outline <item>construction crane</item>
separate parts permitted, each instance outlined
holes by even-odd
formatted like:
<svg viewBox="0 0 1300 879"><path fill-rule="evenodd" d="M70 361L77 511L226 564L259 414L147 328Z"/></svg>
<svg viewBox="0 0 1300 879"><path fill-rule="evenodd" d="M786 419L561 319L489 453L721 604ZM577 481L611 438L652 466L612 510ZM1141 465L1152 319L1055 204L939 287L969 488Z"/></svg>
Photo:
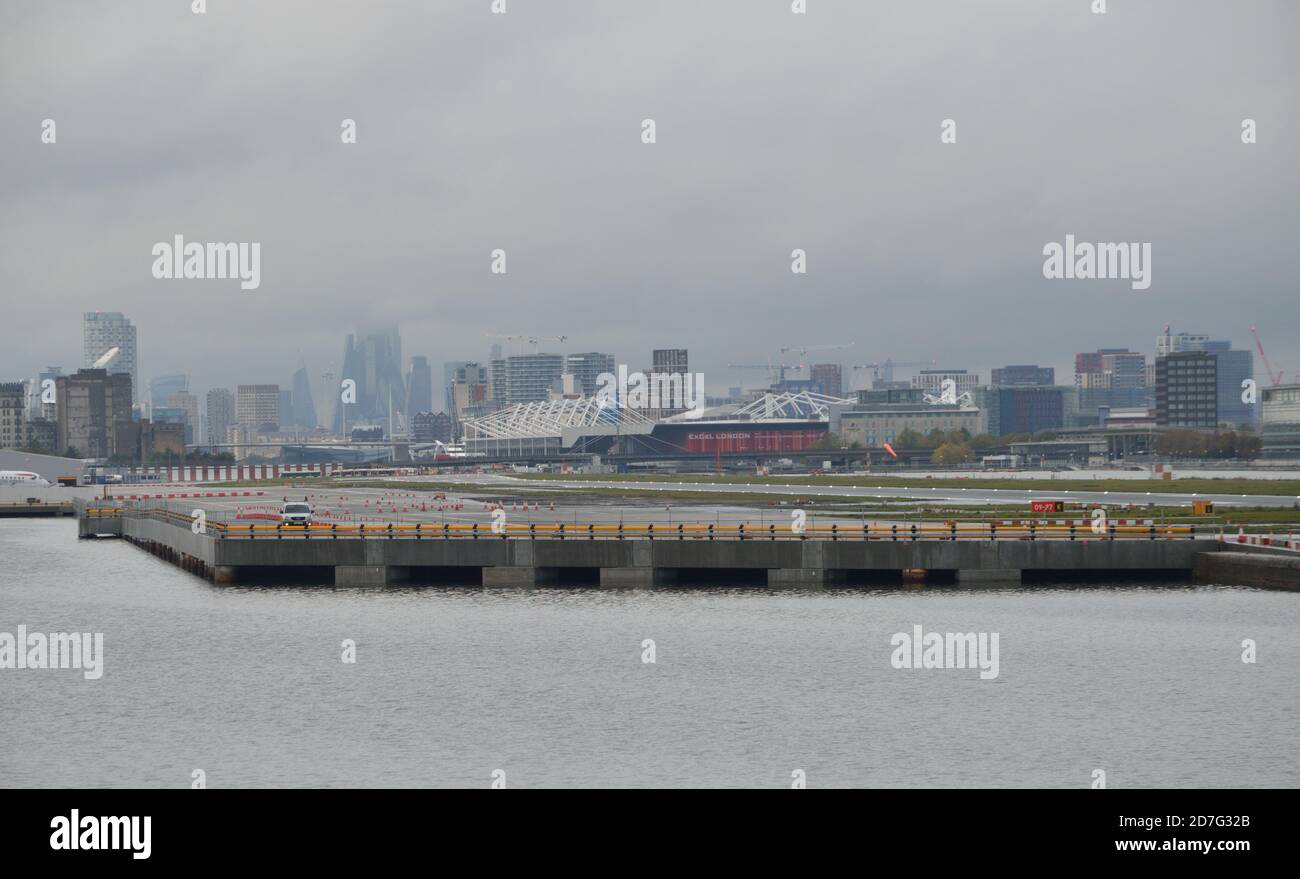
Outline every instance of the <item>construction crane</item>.
<svg viewBox="0 0 1300 879"><path fill-rule="evenodd" d="M806 368L805 357L806 353L814 351L823 351L838 350L851 347L853 343L845 344L831 344L811 346L787 346L780 349L781 354L786 354L792 352L798 352L799 356L799 362L798 369L802 370Z"/></svg>
<svg viewBox="0 0 1300 879"><path fill-rule="evenodd" d="M536 353L539 343L543 341L553 341L561 343L567 340L567 335L549 336L530 335L520 334L485 334L485 337L505 340L513 342L516 341L523 341L532 347L534 353Z"/></svg>
<svg viewBox="0 0 1300 879"><path fill-rule="evenodd" d="M768 371L771 377L773 384L778 384L785 381L785 372L788 370L794 370L798 368L787 364L772 364L770 361L766 364L751 364L731 363L727 364L727 368L732 369L759 369Z"/></svg>
<svg viewBox="0 0 1300 879"><path fill-rule="evenodd" d="M1276 387L1281 383L1284 374L1284 370L1279 370L1275 374L1261 341L1260 336L1255 326L1251 326L1250 330L1254 337L1258 351L1264 364L1271 386Z"/></svg>
<svg viewBox="0 0 1300 879"><path fill-rule="evenodd" d="M934 366L938 362L934 360L924 361L895 361L888 359L879 363L870 363L850 366L852 370L873 369L873 382L882 378L883 369L883 380L887 382L893 381L893 368L898 367L911 367Z"/></svg>

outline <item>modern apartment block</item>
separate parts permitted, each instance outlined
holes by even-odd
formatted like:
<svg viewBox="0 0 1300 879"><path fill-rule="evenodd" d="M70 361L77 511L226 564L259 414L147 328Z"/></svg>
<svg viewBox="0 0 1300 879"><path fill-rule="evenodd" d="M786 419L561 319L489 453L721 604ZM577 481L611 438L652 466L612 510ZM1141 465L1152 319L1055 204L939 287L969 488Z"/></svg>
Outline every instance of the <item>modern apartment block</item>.
<svg viewBox="0 0 1300 879"><path fill-rule="evenodd" d="M1212 353L1204 351L1191 351L1164 355L1156 358L1156 424L1163 427L1208 429L1217 426L1217 360Z"/></svg>
<svg viewBox="0 0 1300 879"><path fill-rule="evenodd" d="M279 429L281 421L281 402L279 384L245 384L237 386L236 399L236 417L238 423L259 432L273 432Z"/></svg>
<svg viewBox="0 0 1300 879"><path fill-rule="evenodd" d="M511 356L492 361L491 369L491 382L493 398L501 405L506 406L528 402L548 400L552 390L559 390L562 386L565 358L561 354L538 353Z"/></svg>
<svg viewBox="0 0 1300 879"><path fill-rule="evenodd" d="M574 376L574 392L589 397L595 396L599 385L599 377L603 374L616 374L617 368L614 355L597 352L583 352L565 356L564 372Z"/></svg>
<svg viewBox="0 0 1300 879"><path fill-rule="evenodd" d="M126 373L110 374L106 369L83 369L72 375L56 379L57 435L56 452L64 455L71 449L83 458L109 458L116 454L118 424L132 422L133 383L131 375Z"/></svg>
<svg viewBox="0 0 1300 879"><path fill-rule="evenodd" d="M136 327L120 312L85 312L83 316L83 367L92 368L97 360L113 348L120 348L119 352L106 367L108 374L130 374L133 400L140 400L138 368L138 339Z"/></svg>

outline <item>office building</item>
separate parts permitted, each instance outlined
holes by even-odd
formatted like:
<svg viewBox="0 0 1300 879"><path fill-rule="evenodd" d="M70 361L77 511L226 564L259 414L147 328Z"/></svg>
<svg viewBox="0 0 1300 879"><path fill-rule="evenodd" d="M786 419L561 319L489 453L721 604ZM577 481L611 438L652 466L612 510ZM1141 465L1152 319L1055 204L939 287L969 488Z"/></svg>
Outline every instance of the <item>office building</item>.
<svg viewBox="0 0 1300 879"><path fill-rule="evenodd" d="M405 380L402 369L401 340L395 325L384 328L348 335L345 342L344 363L341 379L355 381L356 401L336 407L334 431L343 434L345 419L347 425L379 425L387 430L406 401Z"/></svg>
<svg viewBox="0 0 1300 879"><path fill-rule="evenodd" d="M1156 358L1156 424L1162 427L1208 429L1217 426L1217 361L1212 353L1204 351L1190 351L1164 355Z"/></svg>
<svg viewBox="0 0 1300 879"><path fill-rule="evenodd" d="M86 312L83 316L83 367L92 368L99 359L113 348L120 349L117 355L103 367L111 374L127 374L131 376L132 400L140 400L138 369L138 339L136 327L120 312Z"/></svg>
<svg viewBox="0 0 1300 879"><path fill-rule="evenodd" d="M1018 387L1051 386L1055 385L1055 371L1053 367L1041 367L1037 365L1010 365L992 369L991 384L1001 387Z"/></svg>
<svg viewBox="0 0 1300 879"><path fill-rule="evenodd" d="M1183 333L1171 334L1166 326L1166 332L1157 338L1157 355L1195 351L1207 351L1216 358L1218 410L1216 416L1219 424L1234 427L1246 425L1253 429L1258 423L1259 417L1257 405L1245 402L1242 398L1246 382L1254 378L1253 352L1249 350L1233 350L1230 340L1211 340L1208 335Z"/></svg>
<svg viewBox="0 0 1300 879"><path fill-rule="evenodd" d="M279 431L281 416L281 398L279 384L243 384L236 387L236 418L238 423L258 432L267 433Z"/></svg>
<svg viewBox="0 0 1300 879"><path fill-rule="evenodd" d="M882 404L869 408L859 408L840 414L839 425L841 442L849 446L856 444L870 448L893 442L907 429L924 436L935 430L943 431L964 430L972 436L979 432L981 417L979 409L950 404Z"/></svg>
<svg viewBox="0 0 1300 879"><path fill-rule="evenodd" d="M1265 389L1260 393L1262 427L1261 432L1263 458L1300 460L1300 383L1291 383Z"/></svg>
<svg viewBox="0 0 1300 879"><path fill-rule="evenodd" d="M205 400L205 429L206 441L209 445L216 446L227 442L228 429L238 422L234 394L227 388L213 388L208 391Z"/></svg>
<svg viewBox="0 0 1300 879"><path fill-rule="evenodd" d="M938 396L942 393L944 382L950 380L955 384L957 395L973 391L979 386L979 378L978 373L971 373L964 369L924 369L916 376L911 379L911 387L919 389L933 396Z"/></svg>
<svg viewBox="0 0 1300 879"><path fill-rule="evenodd" d="M169 405L167 401L175 394L188 392L190 380L189 375L179 374L152 377L149 382L149 396L148 401L151 407L164 407Z"/></svg>
<svg viewBox="0 0 1300 879"><path fill-rule="evenodd" d="M292 425L310 431L315 430L319 424L313 400L310 378L305 366L301 366L292 376L292 389L290 397L291 415L289 420Z"/></svg>
<svg viewBox="0 0 1300 879"><path fill-rule="evenodd" d="M409 369L406 378L407 396L404 405L404 414L409 420L417 413L429 413L433 411L433 398L432 369L427 357L417 355L411 357Z"/></svg>
<svg viewBox="0 0 1300 879"><path fill-rule="evenodd" d="M1045 431L1058 430L1064 427L1065 398L1072 389L1061 387L1000 387L994 386L976 399L988 413L985 419L984 431L994 436L1001 436L1018 433L1036 434Z"/></svg>

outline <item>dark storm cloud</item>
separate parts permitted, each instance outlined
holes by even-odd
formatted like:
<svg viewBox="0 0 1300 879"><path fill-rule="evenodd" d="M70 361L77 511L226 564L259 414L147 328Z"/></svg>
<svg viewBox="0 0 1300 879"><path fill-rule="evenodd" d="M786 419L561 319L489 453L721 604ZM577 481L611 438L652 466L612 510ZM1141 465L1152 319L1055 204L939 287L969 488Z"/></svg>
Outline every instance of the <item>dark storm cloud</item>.
<svg viewBox="0 0 1300 879"><path fill-rule="evenodd" d="M1163 324L1250 344L1248 326L1259 323L1277 363L1300 366L1294 274L1297 14L1288 2L1119 2L1092 16L1088 1L899 3L810 1L807 16L791 16L786 0L677 0L648 3L509 0L507 16L490 15L488 0L441 3L210 2L204 17L175 2L7 4L0 13L0 235L6 320L0 377L17 379L51 363L80 366L80 312L121 309L140 327L143 376L189 370L198 389L242 381L287 381L301 351L316 374L338 364L343 336L361 324L399 321L405 351L440 360L486 358L490 333L568 334L564 350L611 350L635 369L648 363L650 347L685 345L718 391L727 361L761 361L784 345L855 342L832 359L929 359L982 370L1008 362L1054 363L1065 381L1074 351L1124 345L1149 352ZM1123 282L1044 281L1041 248L1070 232L1085 241L1151 241L1154 284L1142 293ZM235 282L153 280L150 247L180 232L190 241L261 241L262 287L243 294ZM508 250L509 275L489 274L489 253ZM1259 120L1259 144L1240 144L1243 117ZM808 250L809 275L790 274L790 251ZM957 120L958 144L939 144L940 120ZM358 144L340 144L341 119L357 120ZM642 118L657 120L658 144L640 143ZM58 144L40 144L40 122L57 120Z"/></svg>

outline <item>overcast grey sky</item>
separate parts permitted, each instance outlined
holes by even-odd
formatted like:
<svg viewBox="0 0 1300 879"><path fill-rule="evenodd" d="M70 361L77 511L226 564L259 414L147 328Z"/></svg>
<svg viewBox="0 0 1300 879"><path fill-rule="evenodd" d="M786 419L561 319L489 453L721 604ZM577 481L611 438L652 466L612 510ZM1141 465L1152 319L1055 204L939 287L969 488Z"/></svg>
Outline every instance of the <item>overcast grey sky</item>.
<svg viewBox="0 0 1300 879"><path fill-rule="evenodd" d="M197 389L255 381L287 383L301 351L314 375L339 366L344 336L363 323L399 322L405 355L485 360L492 333L568 334L562 351L609 350L634 369L649 363L650 348L686 346L714 392L739 382L725 363L764 360L785 345L855 342L826 360L929 359L972 369L1029 361L1055 365L1066 383L1074 351L1127 346L1150 353L1163 324L1250 344L1249 325L1258 323L1275 365L1300 372L1296 273L1300 4L1283 0L1110 0L1105 16L1090 13L1091 0L808 1L807 15L791 15L789 0L508 0L507 15L491 15L490 0L335 2L209 0L207 15L192 14L189 0L24 3L0 2L0 263L5 317L0 335L0 380L23 378L50 364L80 367L82 311L122 310L140 327L142 376L190 371ZM1154 283L1143 292L1124 281L1045 281L1042 247L1070 233L1085 241L1151 241ZM262 287L242 293L236 281L154 280L151 247L180 233L188 240L261 242ZM489 253L507 249L509 275L490 274ZM808 274L790 273L791 249L808 251ZM1240 142L1244 117L1258 120L1258 144ZM940 144L942 119L957 120L957 144ZM342 119L357 120L358 143L340 143ZM641 143L641 119L656 119L658 143ZM41 144L42 119L56 120L57 144Z"/></svg>

